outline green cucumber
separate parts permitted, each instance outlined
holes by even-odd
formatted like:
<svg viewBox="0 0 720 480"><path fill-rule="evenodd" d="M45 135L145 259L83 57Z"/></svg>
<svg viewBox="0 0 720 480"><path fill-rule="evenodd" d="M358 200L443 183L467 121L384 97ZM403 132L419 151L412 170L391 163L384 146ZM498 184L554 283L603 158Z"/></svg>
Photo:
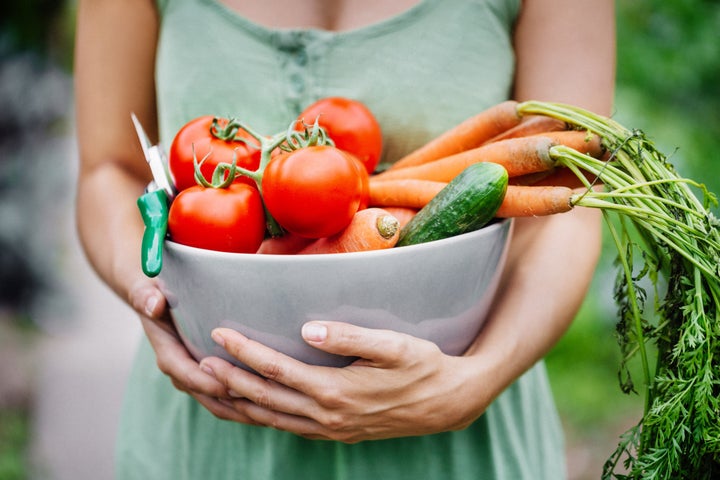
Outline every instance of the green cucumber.
<svg viewBox="0 0 720 480"><path fill-rule="evenodd" d="M409 221L401 231L397 246L405 246L428 242L450 237L480 229L493 219L504 198L508 183L508 174L504 167L498 164L489 162L481 162L470 165L458 175Z"/></svg>

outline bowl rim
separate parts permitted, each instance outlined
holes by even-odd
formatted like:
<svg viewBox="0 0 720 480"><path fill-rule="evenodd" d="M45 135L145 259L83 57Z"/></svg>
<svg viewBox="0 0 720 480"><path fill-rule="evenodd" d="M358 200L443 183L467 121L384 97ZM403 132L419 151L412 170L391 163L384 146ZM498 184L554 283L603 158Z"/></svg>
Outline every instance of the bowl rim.
<svg viewBox="0 0 720 480"><path fill-rule="evenodd" d="M466 241L479 237L489 236L504 228L509 228L513 222L512 218L494 220L480 229L454 236L428 242L394 248L367 251L336 253L294 254L268 254L224 252L190 246L178 243L166 238L164 242L164 247L182 254L189 254L202 257L212 257L262 262L287 261L291 258L293 262L311 261L318 258L343 260L348 258L379 257L391 255L395 256L400 252L407 254L414 254L430 249L434 250L443 246Z"/></svg>

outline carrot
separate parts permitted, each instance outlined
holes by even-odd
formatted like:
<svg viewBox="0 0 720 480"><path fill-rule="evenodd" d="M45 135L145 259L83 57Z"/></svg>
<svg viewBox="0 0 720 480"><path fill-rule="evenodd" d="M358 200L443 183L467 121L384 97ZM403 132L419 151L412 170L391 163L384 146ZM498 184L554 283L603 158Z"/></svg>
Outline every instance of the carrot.
<svg viewBox="0 0 720 480"><path fill-rule="evenodd" d="M558 167L549 175L532 183L532 185L541 186L565 186L571 188L576 188L583 187L584 183L577 176L573 171L565 167ZM603 183L594 176L583 170L582 172L589 183L599 185Z"/></svg>
<svg viewBox="0 0 720 480"><path fill-rule="evenodd" d="M342 231L329 237L317 239L301 250L298 254L315 254L338 253L365 251L392 248L397 243L400 232L399 221L384 210L379 208L368 208L359 211L354 215L350 224Z"/></svg>
<svg viewBox="0 0 720 480"><path fill-rule="evenodd" d="M570 188L562 186L525 186L509 185L502 203L495 216L499 218L526 217L535 216L543 216L566 212L573 208L570 202L572 196L575 192Z"/></svg>
<svg viewBox="0 0 720 480"><path fill-rule="evenodd" d="M290 233L285 233L283 236L267 238L263 241L257 252L259 254L280 254L284 255L297 253L313 241L313 239L303 237Z"/></svg>
<svg viewBox="0 0 720 480"><path fill-rule="evenodd" d="M486 141L485 144L507 139L537 134L541 134L547 132L567 130L567 124L560 120L554 118L541 115L529 115L523 117L519 124L506 131L501 133Z"/></svg>
<svg viewBox="0 0 720 480"><path fill-rule="evenodd" d="M387 206L382 208L388 213L393 216L398 220L400 228L403 228L417 213L419 209L416 208L404 207Z"/></svg>
<svg viewBox="0 0 720 480"><path fill-rule="evenodd" d="M492 162L497 163L505 167L510 177L552 169L555 163L548 152L553 144L552 139L541 136L527 136L495 142L420 165L394 170L387 170L374 176L378 180L384 180L408 178L446 182L450 181L468 166L478 162Z"/></svg>
<svg viewBox="0 0 720 480"><path fill-rule="evenodd" d="M521 119L516 110L517 102L510 100L495 105L465 120L394 163L389 169L399 169L422 164L480 146L486 141L520 123Z"/></svg>
<svg viewBox="0 0 720 480"><path fill-rule="evenodd" d="M562 131L546 132L536 135L537 136L548 138L552 140L554 144L564 145L574 149L581 153L589 155L595 158L601 158L606 153L599 136L585 131L573 130Z"/></svg>
<svg viewBox="0 0 720 480"><path fill-rule="evenodd" d="M407 179L383 180L376 180L374 176L369 183L369 205L378 207L395 206L417 208L421 208L425 205L443 188L447 185L447 182L439 182L428 180Z"/></svg>
<svg viewBox="0 0 720 480"><path fill-rule="evenodd" d="M522 175L510 178L509 181L509 185L517 185L521 186L534 185L540 184L542 182L547 178L553 176L558 168L559 167L554 168L543 172L539 172Z"/></svg>

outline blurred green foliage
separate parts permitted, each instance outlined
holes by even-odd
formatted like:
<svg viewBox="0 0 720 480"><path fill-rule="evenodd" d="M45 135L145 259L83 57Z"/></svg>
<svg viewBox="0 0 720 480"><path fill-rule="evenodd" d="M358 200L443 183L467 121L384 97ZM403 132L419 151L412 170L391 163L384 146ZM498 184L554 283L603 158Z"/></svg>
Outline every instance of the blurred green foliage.
<svg viewBox="0 0 720 480"><path fill-rule="evenodd" d="M720 173L718 149L720 141L720 33L720 3L716 0L623 0L617 2L618 69L617 74L618 86L616 106L618 120L628 126L644 130L669 157L683 175L705 183L714 192L720 192Z"/></svg>
<svg viewBox="0 0 720 480"><path fill-rule="evenodd" d="M0 479L5 480L23 480L27 478L26 454L25 445L29 442L30 420L29 412L25 409L0 409Z"/></svg>
<svg viewBox="0 0 720 480"><path fill-rule="evenodd" d="M707 184L711 191L720 194L720 36L720 1L713 0L617 0L618 82L614 117L626 126L644 130L669 157L682 174ZM549 355L547 362L561 415L571 431L580 431L591 443L594 434L600 443L608 440L602 429L640 413L640 396L620 394L616 371L619 361L619 352L613 337L615 314L612 292L614 249L606 247L588 297L570 330ZM15 53L32 52L70 70L73 44L75 0L21 0L0 2L0 58ZM0 433L0 444L9 445L15 439L27 440L24 417L10 417L3 411L0 422L4 427ZM1 448L0 453L0 471L9 478L23 478L22 465L7 460L18 457L19 450ZM616 444L598 443L596 448L609 454Z"/></svg>
<svg viewBox="0 0 720 480"><path fill-rule="evenodd" d="M30 53L69 69L72 61L72 47L74 35L74 16L75 0L16 0L0 2L0 59L6 56L23 53Z"/></svg>

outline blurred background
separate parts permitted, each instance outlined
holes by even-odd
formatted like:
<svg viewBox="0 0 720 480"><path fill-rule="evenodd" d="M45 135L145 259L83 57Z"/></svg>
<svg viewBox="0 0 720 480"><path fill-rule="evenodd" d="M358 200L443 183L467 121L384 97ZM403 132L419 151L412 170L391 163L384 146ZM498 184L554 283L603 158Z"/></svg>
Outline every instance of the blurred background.
<svg viewBox="0 0 720 480"><path fill-rule="evenodd" d="M81 254L74 231L73 192L77 169L73 111L72 66L75 2L71 0L21 0L0 5L0 480L110 479L114 433L121 405L121 394L140 328L125 305L97 281ZM644 130L684 175L705 183L715 194L720 191L720 3L716 0L617 0L618 80L615 118L624 125ZM557 404L565 426L571 480L599 479L603 462L615 448L618 436L640 419L641 398L620 393L617 375L619 354L614 335L616 313L613 299L614 251L609 241L586 302L572 328L547 359Z"/></svg>

